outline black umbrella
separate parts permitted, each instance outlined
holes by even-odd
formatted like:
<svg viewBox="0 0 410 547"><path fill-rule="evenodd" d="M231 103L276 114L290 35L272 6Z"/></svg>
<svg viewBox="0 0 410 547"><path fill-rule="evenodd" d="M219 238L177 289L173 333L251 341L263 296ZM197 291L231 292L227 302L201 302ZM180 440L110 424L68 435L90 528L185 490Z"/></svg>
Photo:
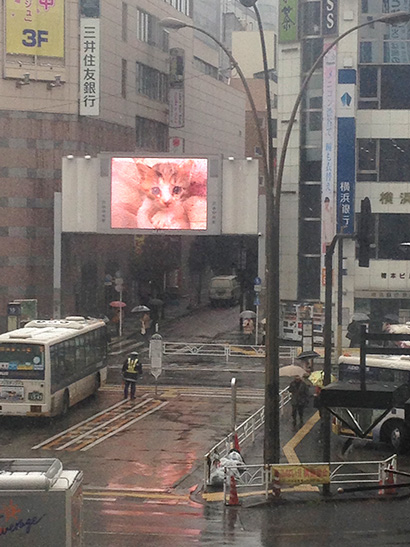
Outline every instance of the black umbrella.
<svg viewBox="0 0 410 547"><path fill-rule="evenodd" d="M305 351L301 353L297 356L297 359L302 360L314 359L315 358L320 357L320 354L313 350L308 350L310 351Z"/></svg>

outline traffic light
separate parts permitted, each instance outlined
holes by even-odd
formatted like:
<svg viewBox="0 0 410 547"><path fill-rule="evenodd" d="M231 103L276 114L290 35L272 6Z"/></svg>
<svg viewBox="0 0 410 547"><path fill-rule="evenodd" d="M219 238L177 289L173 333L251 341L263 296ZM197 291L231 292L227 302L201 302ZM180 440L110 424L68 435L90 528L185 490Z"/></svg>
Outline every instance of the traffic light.
<svg viewBox="0 0 410 547"><path fill-rule="evenodd" d="M358 225L357 235L356 238L359 246L358 249L358 255L359 267L369 267L370 251L370 246L374 239L374 228L371 210L371 204L369 198L367 197L361 200L361 210Z"/></svg>

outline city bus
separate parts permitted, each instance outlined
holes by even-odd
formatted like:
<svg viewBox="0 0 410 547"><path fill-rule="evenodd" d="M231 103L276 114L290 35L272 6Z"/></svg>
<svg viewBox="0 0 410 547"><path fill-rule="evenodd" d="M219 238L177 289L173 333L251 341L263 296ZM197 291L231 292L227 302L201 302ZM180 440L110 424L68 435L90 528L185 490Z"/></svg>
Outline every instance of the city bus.
<svg viewBox="0 0 410 547"><path fill-rule="evenodd" d="M410 382L410 356L377 355L377 356L366 357L366 384L379 383L386 383L397 387ZM405 419L405 412L404 408L394 408L368 433L367 438L377 442L385 442L390 444L393 449L400 453L406 451L410 446L410 425ZM338 381L355 384L360 384L360 356L342 355L338 361ZM354 419L364 432L385 411L378 409L359 408L357 409L349 409L351 416L347 421ZM348 437L356 437L355 433L340 420L333 418L333 430L336 434ZM338 409L342 414L344 410Z"/></svg>
<svg viewBox="0 0 410 547"><path fill-rule="evenodd" d="M0 335L0 416L17 416L50 417L67 413L70 407L96 392L101 385L105 383L107 376L107 337L106 326L103 320L76 316L71 316L60 320L32 320L23 327Z"/></svg>

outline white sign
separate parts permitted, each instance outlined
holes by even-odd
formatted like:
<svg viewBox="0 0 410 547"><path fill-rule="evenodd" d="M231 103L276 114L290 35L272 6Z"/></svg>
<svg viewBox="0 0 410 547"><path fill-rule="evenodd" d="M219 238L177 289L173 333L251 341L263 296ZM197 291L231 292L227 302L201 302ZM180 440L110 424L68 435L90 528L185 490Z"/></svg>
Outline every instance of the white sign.
<svg viewBox="0 0 410 547"><path fill-rule="evenodd" d="M180 128L184 126L184 88L169 88L169 128Z"/></svg>
<svg viewBox="0 0 410 547"><path fill-rule="evenodd" d="M154 334L151 339L150 342L149 354L150 354L151 365L150 370L152 375L157 379L161 375L162 371L162 362L163 350L162 337L158 334Z"/></svg>
<svg viewBox="0 0 410 547"><path fill-rule="evenodd" d="M185 143L184 142L184 138L174 136L169 138L169 153L173 155L174 154L184 154Z"/></svg>
<svg viewBox="0 0 410 547"><path fill-rule="evenodd" d="M87 116L98 116L100 113L100 20L97 18L80 18L80 115Z"/></svg>
<svg viewBox="0 0 410 547"><path fill-rule="evenodd" d="M336 98L337 76L337 51L334 46L326 55L323 61L323 111L322 134L322 176L321 213L322 219L321 226L322 268L324 265L324 256L326 252L326 245L332 241L336 230L335 225L336 220L334 203L336 170ZM324 48L328 47L328 43L325 41Z"/></svg>

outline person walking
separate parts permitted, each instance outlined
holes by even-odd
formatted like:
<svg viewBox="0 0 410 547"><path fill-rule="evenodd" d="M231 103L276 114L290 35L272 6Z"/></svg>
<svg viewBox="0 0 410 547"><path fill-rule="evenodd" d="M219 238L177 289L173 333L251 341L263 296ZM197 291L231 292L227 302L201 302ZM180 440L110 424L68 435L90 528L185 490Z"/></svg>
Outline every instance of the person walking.
<svg viewBox="0 0 410 547"><path fill-rule="evenodd" d="M142 375L142 367L139 361L138 355L139 354L135 351L130 353L130 354L124 363L122 369L122 374L124 382L124 399L128 399L128 391L130 391L130 398L135 400L136 384L139 376Z"/></svg>
<svg viewBox="0 0 410 547"><path fill-rule="evenodd" d="M307 385L300 376L296 376L289 386L289 390L291 394L292 415L293 423L293 427L296 427L297 416L299 415L300 425L303 425L304 421L304 411L308 403L309 393L309 389Z"/></svg>

